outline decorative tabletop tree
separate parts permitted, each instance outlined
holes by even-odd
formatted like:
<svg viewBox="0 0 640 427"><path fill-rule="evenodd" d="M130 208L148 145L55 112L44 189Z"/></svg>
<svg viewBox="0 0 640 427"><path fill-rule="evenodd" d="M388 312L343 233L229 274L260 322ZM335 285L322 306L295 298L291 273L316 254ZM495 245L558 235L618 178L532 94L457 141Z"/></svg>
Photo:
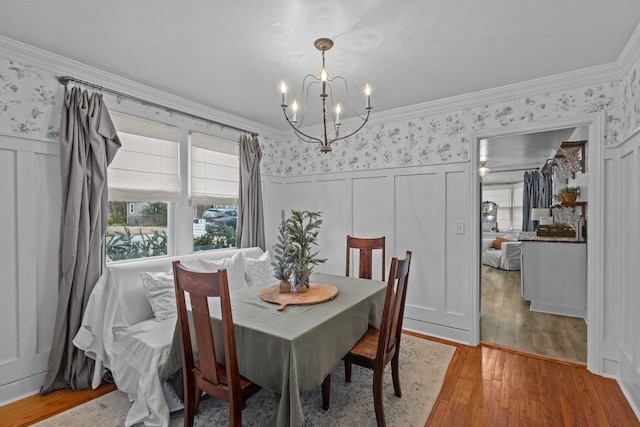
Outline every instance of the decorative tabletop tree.
<svg viewBox="0 0 640 427"><path fill-rule="evenodd" d="M290 256L285 257L290 262L296 281L296 292L304 292L308 289L309 283L309 277L312 272L314 266L327 261L317 257L318 253L314 248L317 244L317 239L322 221L320 212L292 210L291 217L284 221L284 215L283 219L286 231L285 237L291 246ZM283 248L288 247L285 244Z"/></svg>
<svg viewBox="0 0 640 427"><path fill-rule="evenodd" d="M273 248L274 252L274 260L272 263L274 270L274 277L280 281L278 288L279 292L283 293L287 293L291 291L291 285L289 280L293 271L293 267L292 263L294 251L288 236L284 210L281 213L281 222L278 228L278 232L277 241Z"/></svg>

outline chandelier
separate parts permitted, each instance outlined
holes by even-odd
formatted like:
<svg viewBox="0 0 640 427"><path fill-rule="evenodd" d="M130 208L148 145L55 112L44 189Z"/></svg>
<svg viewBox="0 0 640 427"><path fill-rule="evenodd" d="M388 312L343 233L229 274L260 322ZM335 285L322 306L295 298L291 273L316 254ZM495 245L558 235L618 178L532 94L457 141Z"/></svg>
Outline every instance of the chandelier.
<svg viewBox="0 0 640 427"><path fill-rule="evenodd" d="M293 100L291 107L291 115L287 111L288 106L286 94L287 88L283 80L281 85L282 99L281 105L286 121L293 129L300 140L310 143L319 143L321 152L326 153L332 151L331 145L335 142L349 137L361 130L367 122L371 111L370 94L370 88L367 83L365 90L365 117L359 115L349 100L349 93L346 79L341 76L330 78L325 66L325 52L333 47L333 41L327 38L321 38L314 41L314 46L322 52L322 69L318 77L309 73L303 78L300 100L305 99L305 103L299 104L297 99ZM317 84L320 92L323 134L319 137L313 137L301 131L308 103L308 99L311 88ZM348 102L356 116L363 120L358 128L345 136L340 136L341 116L343 109L339 102L334 103L332 86L333 82L343 84ZM298 120L298 111L302 108L300 120Z"/></svg>

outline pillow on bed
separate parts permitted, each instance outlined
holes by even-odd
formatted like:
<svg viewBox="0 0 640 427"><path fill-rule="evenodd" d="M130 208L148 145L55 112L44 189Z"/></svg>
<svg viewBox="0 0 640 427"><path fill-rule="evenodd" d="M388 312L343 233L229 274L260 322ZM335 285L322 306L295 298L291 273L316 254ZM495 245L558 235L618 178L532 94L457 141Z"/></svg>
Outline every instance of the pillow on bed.
<svg viewBox="0 0 640 427"><path fill-rule="evenodd" d="M245 262L245 274L248 285L250 287L256 286L266 282L273 278L271 266L271 258L268 250L258 258L247 258Z"/></svg>
<svg viewBox="0 0 640 427"><path fill-rule="evenodd" d="M248 287L244 272L244 255L242 252L238 252L231 257L218 260L199 259L203 271L217 271L222 268L227 269L227 274L229 289L231 291Z"/></svg>
<svg viewBox="0 0 640 427"><path fill-rule="evenodd" d="M173 273L152 273L144 272L140 274L145 291L145 294L151 306L156 321L162 321L177 315Z"/></svg>

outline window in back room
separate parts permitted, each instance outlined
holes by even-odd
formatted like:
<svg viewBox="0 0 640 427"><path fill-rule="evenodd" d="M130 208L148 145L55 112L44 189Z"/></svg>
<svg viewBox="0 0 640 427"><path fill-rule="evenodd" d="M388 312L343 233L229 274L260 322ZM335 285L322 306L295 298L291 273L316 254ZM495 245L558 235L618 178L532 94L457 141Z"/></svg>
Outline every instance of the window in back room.
<svg viewBox="0 0 640 427"><path fill-rule="evenodd" d="M510 184L482 185L482 194L483 202L492 202L497 204L497 230L493 231L504 232L522 231L523 204L522 200L523 194L523 183Z"/></svg>

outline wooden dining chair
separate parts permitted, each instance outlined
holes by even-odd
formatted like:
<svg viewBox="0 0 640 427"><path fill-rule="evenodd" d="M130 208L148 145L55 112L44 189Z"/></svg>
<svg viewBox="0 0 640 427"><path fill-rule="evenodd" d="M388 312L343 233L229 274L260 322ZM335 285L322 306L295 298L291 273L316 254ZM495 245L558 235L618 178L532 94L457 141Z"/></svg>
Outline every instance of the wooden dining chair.
<svg viewBox="0 0 640 427"><path fill-rule="evenodd" d="M184 426L193 426L195 414L203 391L212 397L227 402L229 406L230 426L242 426L241 414L246 405L246 400L261 388L239 374L232 315L226 269L221 269L216 272L196 272L181 265L179 261L173 261L173 267L183 371L184 385ZM223 343L217 343L214 340L207 298L219 298L222 316ZM199 358L194 361L194 349L192 343L185 297L185 292L189 293L194 332ZM216 344L224 346L224 365L217 361L215 349Z"/></svg>
<svg viewBox="0 0 640 427"><path fill-rule="evenodd" d="M385 247L385 236L376 238L360 238L347 235L346 254L346 276L350 277L350 264L352 249L356 249L359 250L359 273L358 277L366 279L372 279L373 263L373 250L382 250L381 258L382 270L381 280L385 280L385 262L386 258Z"/></svg>
<svg viewBox="0 0 640 427"><path fill-rule="evenodd" d="M356 364L373 370L373 389L375 413L378 427L386 426L385 422L382 391L384 368L390 361L395 395L401 398L401 391L399 375L399 353L404 310L411 258L411 252L407 251L404 259L393 258L391 263L383 313L380 329L370 328L343 359L345 363L345 376L346 382L351 382L352 364ZM323 409L327 409L329 400L330 376L326 376L322 386Z"/></svg>

